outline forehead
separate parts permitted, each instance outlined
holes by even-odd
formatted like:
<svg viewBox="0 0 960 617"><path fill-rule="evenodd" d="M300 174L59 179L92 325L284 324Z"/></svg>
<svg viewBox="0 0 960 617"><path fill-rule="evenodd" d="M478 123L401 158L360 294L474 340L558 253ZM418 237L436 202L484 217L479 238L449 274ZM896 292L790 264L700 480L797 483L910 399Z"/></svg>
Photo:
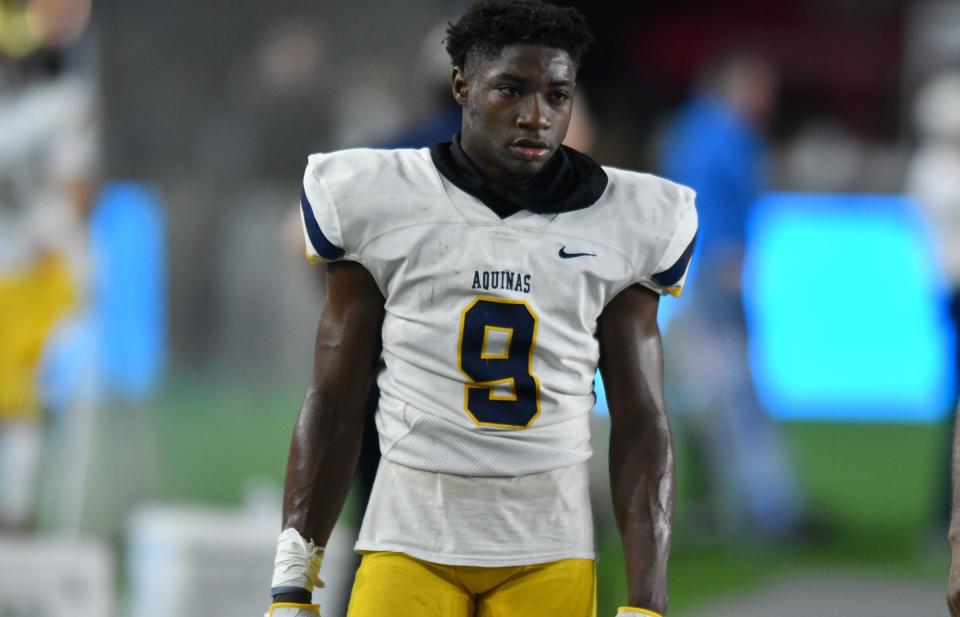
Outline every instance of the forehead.
<svg viewBox="0 0 960 617"><path fill-rule="evenodd" d="M529 81L542 80L550 82L565 81L573 82L576 78L577 66L565 50L547 47L530 45L509 45L504 47L497 53L478 58L473 70L478 76L490 78L505 74L522 78Z"/></svg>

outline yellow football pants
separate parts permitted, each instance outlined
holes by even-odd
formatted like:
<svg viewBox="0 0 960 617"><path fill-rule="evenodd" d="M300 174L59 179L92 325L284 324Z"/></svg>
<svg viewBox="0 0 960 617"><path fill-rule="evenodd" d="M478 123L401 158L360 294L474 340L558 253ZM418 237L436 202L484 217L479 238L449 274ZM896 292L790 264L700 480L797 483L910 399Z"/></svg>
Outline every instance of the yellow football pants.
<svg viewBox="0 0 960 617"><path fill-rule="evenodd" d="M595 561L586 559L570 559L538 565L507 567L448 566L418 560L401 553L374 552L364 554L356 576L347 617L596 617Z"/></svg>
<svg viewBox="0 0 960 617"><path fill-rule="evenodd" d="M37 418L38 414L37 374L44 346L53 328L75 305L76 291L73 279L66 262L58 257L50 256L27 268L0 276L0 421Z"/></svg>

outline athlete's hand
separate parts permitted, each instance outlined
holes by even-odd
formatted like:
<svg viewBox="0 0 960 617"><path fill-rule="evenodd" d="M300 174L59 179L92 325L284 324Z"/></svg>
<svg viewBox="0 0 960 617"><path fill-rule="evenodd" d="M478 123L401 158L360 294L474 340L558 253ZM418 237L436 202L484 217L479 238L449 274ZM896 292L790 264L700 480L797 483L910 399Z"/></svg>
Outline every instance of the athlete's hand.
<svg viewBox="0 0 960 617"><path fill-rule="evenodd" d="M264 617L320 617L319 605L315 604L303 604L282 602L272 604L270 608Z"/></svg>

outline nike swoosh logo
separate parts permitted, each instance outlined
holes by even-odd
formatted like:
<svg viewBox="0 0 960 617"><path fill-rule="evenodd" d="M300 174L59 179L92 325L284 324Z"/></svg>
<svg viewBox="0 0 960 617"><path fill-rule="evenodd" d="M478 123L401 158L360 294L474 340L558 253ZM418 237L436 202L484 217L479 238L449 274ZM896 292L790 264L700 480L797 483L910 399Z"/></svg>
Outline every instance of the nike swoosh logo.
<svg viewBox="0 0 960 617"><path fill-rule="evenodd" d="M596 254L584 252L580 253L569 253L565 251L565 245L559 251L559 257L566 259L585 256L596 256Z"/></svg>

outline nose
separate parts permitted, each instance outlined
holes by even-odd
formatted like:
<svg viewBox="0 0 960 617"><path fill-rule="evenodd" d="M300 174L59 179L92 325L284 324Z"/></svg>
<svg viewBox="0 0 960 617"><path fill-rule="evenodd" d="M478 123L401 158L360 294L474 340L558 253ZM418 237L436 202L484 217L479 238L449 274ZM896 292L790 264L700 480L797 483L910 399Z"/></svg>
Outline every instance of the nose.
<svg viewBox="0 0 960 617"><path fill-rule="evenodd" d="M524 129L532 131L537 131L549 129L551 125L551 121L547 112L549 108L541 98L540 94L535 94L527 98L517 118L516 123L518 127Z"/></svg>

